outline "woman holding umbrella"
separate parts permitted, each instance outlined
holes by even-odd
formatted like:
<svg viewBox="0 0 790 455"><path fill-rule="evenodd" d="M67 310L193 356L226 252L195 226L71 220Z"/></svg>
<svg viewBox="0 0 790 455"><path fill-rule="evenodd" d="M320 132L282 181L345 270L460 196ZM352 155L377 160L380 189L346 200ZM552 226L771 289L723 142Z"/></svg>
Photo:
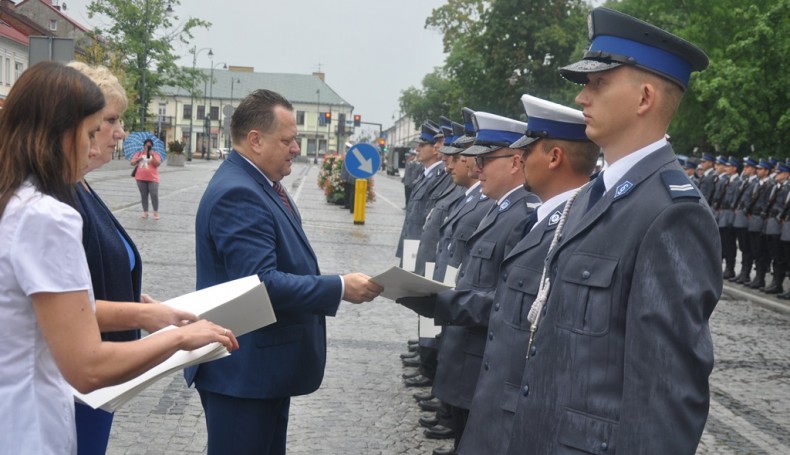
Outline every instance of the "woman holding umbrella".
<svg viewBox="0 0 790 455"><path fill-rule="evenodd" d="M160 154L153 150L154 142L152 138L146 138L143 144L143 149L135 153L131 161L131 165L135 167L134 177L135 177L141 197L143 212L142 218L148 219L148 201L149 193L154 213L154 220L159 220L158 207L159 201L158 197L159 181L159 177L158 168L161 163L161 159Z"/></svg>

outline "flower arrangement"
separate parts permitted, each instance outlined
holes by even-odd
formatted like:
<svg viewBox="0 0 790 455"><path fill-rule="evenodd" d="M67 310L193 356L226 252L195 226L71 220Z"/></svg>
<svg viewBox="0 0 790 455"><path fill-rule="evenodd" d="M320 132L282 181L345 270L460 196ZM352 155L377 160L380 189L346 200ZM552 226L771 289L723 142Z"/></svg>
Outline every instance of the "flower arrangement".
<svg viewBox="0 0 790 455"><path fill-rule="evenodd" d="M344 160L341 155L333 154L331 155L325 155L318 175L317 184L324 192L328 203L343 204L345 197L345 189L341 177ZM367 202L373 202L377 199L373 188L374 184L374 180L372 177L368 178Z"/></svg>

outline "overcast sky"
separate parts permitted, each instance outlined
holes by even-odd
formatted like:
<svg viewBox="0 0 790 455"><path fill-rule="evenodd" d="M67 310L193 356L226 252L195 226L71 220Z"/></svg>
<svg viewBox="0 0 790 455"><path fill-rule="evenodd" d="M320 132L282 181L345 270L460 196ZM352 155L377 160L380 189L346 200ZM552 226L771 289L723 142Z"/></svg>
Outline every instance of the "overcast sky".
<svg viewBox="0 0 790 455"><path fill-rule="evenodd" d="M341 97L354 106L354 113L362 115L364 121L382 123L385 129L393 123L392 117L398 115L398 99L402 90L410 86L419 86L423 77L444 62L440 32L424 29L424 22L433 9L444 4L446 0L212 0L182 0L182 4L174 8L179 17L193 16L210 21L212 25L209 30L197 30L193 43L197 48L210 47L214 54L214 63L225 62L229 65L252 66L258 72L309 74L319 69L326 73L326 81ZM87 19L86 6L91 0L65 0L68 15L91 28L103 24L99 19ZM180 64L191 67L192 59L185 46L175 49L182 56ZM198 56L197 67L210 67L206 51Z"/></svg>

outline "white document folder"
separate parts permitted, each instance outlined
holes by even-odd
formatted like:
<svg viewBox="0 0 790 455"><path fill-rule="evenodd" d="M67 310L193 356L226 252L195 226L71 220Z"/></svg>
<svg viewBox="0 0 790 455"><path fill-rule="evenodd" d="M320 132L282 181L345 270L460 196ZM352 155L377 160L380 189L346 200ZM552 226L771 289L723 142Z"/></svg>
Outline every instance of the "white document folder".
<svg viewBox="0 0 790 455"><path fill-rule="evenodd" d="M277 321L265 286L256 275L253 275L180 296L161 303L177 308L188 311L231 330L237 337ZM231 355L221 343L212 343L201 348L190 351L179 351L163 362L137 377L124 383L100 389L87 394L82 394L73 389L76 400L95 408L100 408L109 412L113 412L140 392L161 378L184 368ZM170 330L175 326L168 326L159 331Z"/></svg>

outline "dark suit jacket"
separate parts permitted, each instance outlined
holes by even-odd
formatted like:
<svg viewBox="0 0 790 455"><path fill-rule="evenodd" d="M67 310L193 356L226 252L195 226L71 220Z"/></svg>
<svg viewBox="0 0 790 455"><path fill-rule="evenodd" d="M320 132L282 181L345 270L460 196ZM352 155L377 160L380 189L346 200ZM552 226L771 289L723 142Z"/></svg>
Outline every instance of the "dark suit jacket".
<svg viewBox="0 0 790 455"><path fill-rule="evenodd" d="M493 293L499 280L499 267L506 254L523 238L526 226L539 200L537 196L519 187L498 206L493 206L493 212L485 216L469 240L469 254L460 269L455 289L438 293L434 319L437 324L445 325L438 357L438 366L434 381L433 394L444 402L460 408L469 409L475 389L486 339L488 320L491 310Z"/></svg>
<svg viewBox="0 0 790 455"><path fill-rule="evenodd" d="M527 316L538 291L545 258L554 235L556 226L565 204L561 204L524 237L506 256L500 268L501 278L492 297L494 304L488 320L488 331L490 338L486 343L483 359L483 366L480 372L465 430L458 450L458 454L469 455L502 453L511 435L520 382L526 359L530 325Z"/></svg>
<svg viewBox="0 0 790 455"><path fill-rule="evenodd" d="M708 205L682 171L669 144L640 160L586 214L590 185L579 194L570 211L562 240L547 259L552 287L533 342L535 350L525 364L508 454L572 454L589 453L694 455L707 418L709 406L709 377L713 364L713 349L708 320L722 292L721 246L717 224Z"/></svg>
<svg viewBox="0 0 790 455"><path fill-rule="evenodd" d="M96 299L120 302L140 302L142 262L135 244L109 209L97 195L84 189L81 184L76 184L76 208L83 218L83 243L90 271L94 295ZM132 341L140 338L140 330L115 331L101 334L104 341ZM130 267L129 250L134 258L134 268Z"/></svg>
<svg viewBox="0 0 790 455"><path fill-rule="evenodd" d="M325 316L334 316L341 300L341 279L337 276L321 276L315 255L297 217L287 209L265 177L234 150L212 177L201 200L196 219L197 289L255 274L265 283L277 318L277 323L239 337L240 348L229 357L184 370L187 382L202 390L236 397L266 399L306 394L315 391L322 381L326 359L326 337Z"/></svg>

